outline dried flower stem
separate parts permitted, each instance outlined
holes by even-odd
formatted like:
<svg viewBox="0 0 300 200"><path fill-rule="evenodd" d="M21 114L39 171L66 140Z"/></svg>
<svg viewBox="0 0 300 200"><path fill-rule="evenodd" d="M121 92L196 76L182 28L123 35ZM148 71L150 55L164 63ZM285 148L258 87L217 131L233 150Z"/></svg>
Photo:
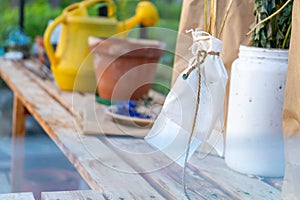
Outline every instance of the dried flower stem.
<svg viewBox="0 0 300 200"><path fill-rule="evenodd" d="M204 13L203 11L204 15L204 31L208 32L206 31L208 31L207 28L207 0L204 0Z"/></svg>
<svg viewBox="0 0 300 200"><path fill-rule="evenodd" d="M289 26L286 34L282 45L282 48L285 48L286 43L291 30L292 24L289 25Z"/></svg>
<svg viewBox="0 0 300 200"><path fill-rule="evenodd" d="M273 17L283 10L292 0L288 0L283 6L274 13L268 17L258 23L246 34L247 36L253 32L257 27Z"/></svg>
<svg viewBox="0 0 300 200"><path fill-rule="evenodd" d="M218 34L217 38L221 38L220 37L224 28L225 24L226 21L231 7L233 0L230 0L227 6L226 11L226 12L222 21L220 30Z"/></svg>
<svg viewBox="0 0 300 200"><path fill-rule="evenodd" d="M209 31L208 31L212 36L216 36L215 33L216 20L217 8L217 0L211 0L211 9L210 22Z"/></svg>

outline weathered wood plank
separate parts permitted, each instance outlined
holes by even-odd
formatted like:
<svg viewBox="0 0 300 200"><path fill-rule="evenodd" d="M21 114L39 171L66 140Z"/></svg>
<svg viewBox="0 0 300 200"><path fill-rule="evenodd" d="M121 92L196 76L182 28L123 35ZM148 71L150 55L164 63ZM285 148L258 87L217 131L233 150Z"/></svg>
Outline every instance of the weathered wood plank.
<svg viewBox="0 0 300 200"><path fill-rule="evenodd" d="M93 101L87 101L85 106L83 107L84 109L84 115L81 119L77 120L77 122L80 126L81 133L85 134L104 135L123 135L128 136L128 135L136 137L145 137L150 130L150 127L146 127L141 129L136 127L119 124L115 123L110 116L106 115L105 111L106 107L106 106L98 104L96 101L92 100ZM78 100L77 98L76 101Z"/></svg>
<svg viewBox="0 0 300 200"><path fill-rule="evenodd" d="M202 173L198 168L193 165L192 164L188 172L190 179L201 180L198 182L210 182L205 185L196 185L191 181L191 190L196 190L191 192L192 194L197 196L197 188L208 188L204 192L201 190L202 193L204 193L204 197L209 198L213 196L214 197L218 197L227 198L231 195L231 198L248 198L249 196L258 198L267 196L267 192L261 193L263 191L274 192L274 195L270 195L271 198L278 198L278 190L269 191L275 189L271 186L276 186L280 189L280 181L275 183L271 180L267 181L270 185L264 183L260 180L250 181L249 184L241 184L238 182L235 184L219 184L219 181L230 181L230 179L224 179L221 172L214 172L215 168L208 173L210 174ZM156 171L156 174L152 174L143 173L143 175L154 187L157 186L157 189L161 189L165 192L169 193L170 197L179 197L181 194L181 180L180 171L174 163L166 167L164 171L160 172ZM157 163L169 162L167 158L162 158L162 154L158 153L157 155L148 157L146 162L143 154L138 158L131 155L126 155L125 151L115 150L118 154L122 155L135 170L144 172L149 170ZM145 151L145 142L137 142L130 141L127 143L124 141L115 145L111 145L110 148L123 146L128 146L127 152L137 149ZM52 87L51 92L62 102L70 109L71 104L66 102L70 102L69 96L62 93L55 93L55 88ZM222 167L230 171L233 176L237 176L237 178L247 182L247 180L251 178L236 173L229 170L221 159L217 158L222 162ZM117 141L113 139L102 139L107 145L108 145ZM84 96L77 96L76 102L84 101ZM214 165L216 163L212 162L203 167L211 169L210 165ZM215 189L211 190L209 185L215 185ZM217 174L217 179L211 174ZM263 189L257 190L261 185ZM158 97L163 103L163 98ZM257 186L253 188L253 186L256 182ZM165 185L172 185L172 188ZM168 175L166 176L161 176L161 174ZM73 110L72 112L77 112ZM155 159L156 157L160 159ZM202 195L201 193L198 197ZM73 102L74 104L74 97Z"/></svg>
<svg viewBox="0 0 300 200"><path fill-rule="evenodd" d="M158 190L160 190L164 193L166 193L168 198L175 199L182 199L181 171L182 169L180 167L173 163L172 167L168 166L168 168L163 171L156 171L155 176L151 175L151 176L144 174L144 177ZM232 199L233 197L219 190L214 188L214 186L205 180L198 177L196 178L191 175L191 177L194 181L192 195L198 199L202 198L203 199L212 197L216 199ZM57 99L59 99L59 102L64 102L64 106L69 107L68 111L75 112L74 109L70 109L70 98L72 98L74 104L74 97L69 96L69 94L62 92L58 92L56 88L48 84L45 89L53 95ZM145 163L144 168L141 169L140 166L134 165L138 170L147 170L146 168L150 166L150 167L155 165L155 162L161 162L161 160L157 160L155 156L148 159L148 162L143 162L146 160L136 160L136 162ZM84 143L88 143L88 148L90 149L94 146L95 148L91 152L98 152L98 146L93 145L90 143L94 141L86 142ZM155 93L151 94L163 104L164 97ZM115 163L107 163L104 165L110 166L110 167L114 165L113 169L118 167ZM81 96L77 96L75 101L84 102L80 100L86 97ZM120 169L120 171L126 171L130 173L137 173L131 170L125 169ZM109 124L105 123L104 127L110 128ZM170 159L166 159L166 163L170 163ZM206 188L204 189L198 192L198 188ZM44 84L44 88L46 83L42 82L39 84ZM94 102L94 98L89 100L93 100L92 105ZM163 176L167 174L167 177ZM128 158L126 156L126 161ZM127 164L132 164L131 162ZM148 144L142 143L146 145ZM118 166L119 168L122 166Z"/></svg>
<svg viewBox="0 0 300 200"><path fill-rule="evenodd" d="M216 156L208 156L204 159L199 159L197 153L191 159L190 163L189 168L191 168L195 173L208 178L217 185L222 188L226 188L229 193L233 193L240 196L243 200L252 199L261 199L276 200L280 199L280 190L266 183L257 177L250 177L246 175L241 174L230 169L226 165L224 159L220 159L220 157Z"/></svg>
<svg viewBox="0 0 300 200"><path fill-rule="evenodd" d="M10 193L8 194L0 194L0 200L35 200L32 193Z"/></svg>
<svg viewBox="0 0 300 200"><path fill-rule="evenodd" d="M70 95L63 92L55 94L54 101L52 93L47 103L44 98L37 98L34 104L28 104L37 112L33 115L41 120L39 120L43 127L49 131L51 137L58 145L83 176L89 183L92 188L104 192L108 196L113 195L113 199L121 198L130 199L134 198L139 199L155 198L180 199L182 190L181 179L182 169L167 158L161 152L156 152L142 140L136 139L126 139L118 137L106 137L102 136L97 140L93 137L79 134L75 136L74 119L69 112L73 113L71 103L75 99ZM233 171L227 168L223 160L218 157L210 156L203 160L199 160L197 157L193 156L187 171L187 181L190 195L196 199L280 199L280 191L272 186L280 185L280 181L265 180L265 182L256 178L251 178ZM152 188L160 193L151 195L152 190L147 190L147 195L139 193L131 194L127 196L121 196L143 188L138 182L134 183L137 175L142 179L148 181L148 189ZM64 102L65 110L59 106L51 106L51 108L44 108L40 106L53 105L53 101ZM18 68L24 73L23 76L28 76L27 72ZM78 102L86 97L81 95ZM121 188L120 191L115 192L115 188ZM119 177L110 176L117 173ZM0 75L1 73L1 61L0 63ZM123 189L124 185L129 189ZM50 91L44 90L46 94ZM30 77L31 81L36 81ZM128 179L134 179L128 182ZM135 188L131 188L132 184Z"/></svg>
<svg viewBox="0 0 300 200"><path fill-rule="evenodd" d="M95 94L91 93L71 92L71 91L60 90L53 80L49 80L49 79L42 80L38 77L30 72L24 70L24 73L41 86L41 88L45 90L50 96L58 102L76 117L81 117L81 111L76 109L77 108L82 108L84 105L86 100L84 99L94 99L94 95ZM14 64L20 66L18 67L23 67L24 64L27 68L38 70L39 70L39 67L40 63L34 60L30 59L28 60L24 60L20 62L16 61L15 60ZM77 101L72 101L75 99ZM86 97L84 98L81 97Z"/></svg>
<svg viewBox="0 0 300 200"><path fill-rule="evenodd" d="M11 168L12 172L11 185L11 191L13 192L22 191L23 183L23 179L24 157L24 138L26 130L25 131L26 113L26 109L17 94L14 95L13 110L13 122L12 135L13 139L12 150L12 157Z"/></svg>
<svg viewBox="0 0 300 200"><path fill-rule="evenodd" d="M12 168L11 189L13 191L21 191L23 182L22 176L20 175L23 175L23 171L24 155L23 156L24 148L24 142L25 130L26 110L17 93L14 94L13 117L13 131L12 129L14 141L12 147L12 154L17 156L12 156L11 168ZM3 78L6 75L0 72L0 76ZM7 65L2 66L7 68ZM14 177L17 175L18 179Z"/></svg>
<svg viewBox="0 0 300 200"><path fill-rule="evenodd" d="M267 183L280 190L280 191L282 190L283 182L283 178L265 178L267 179L262 179L263 181Z"/></svg>
<svg viewBox="0 0 300 200"><path fill-rule="evenodd" d="M10 191L10 184L8 180L7 174L4 172L0 172L0 181L1 185L0 189L0 193L9 193Z"/></svg>
<svg viewBox="0 0 300 200"><path fill-rule="evenodd" d="M41 200L59 200L57 199L64 200L105 200L105 199L102 195L102 194L97 191L89 190L82 190L80 191L72 191L54 192L42 192L41 196Z"/></svg>
<svg viewBox="0 0 300 200"><path fill-rule="evenodd" d="M143 139L118 137L101 137L100 140L102 140L119 154L139 172L155 187L168 193L170 199L182 199L183 194L182 179L183 170L180 166L163 154L150 146ZM187 181L189 190L188 193L192 199L226 199L230 200L235 199L239 199L238 195L227 193L225 189L219 187L212 183L204 177L198 174L195 174L193 170L187 169Z"/></svg>
<svg viewBox="0 0 300 200"><path fill-rule="evenodd" d="M21 101L17 95L14 95L13 110L13 126L12 131L13 137L24 137L25 135L25 129L26 113L25 109L26 110Z"/></svg>
<svg viewBox="0 0 300 200"><path fill-rule="evenodd" d="M202 195L206 198L219 198L226 199L226 194L228 199L280 199L280 190L271 184L274 179L260 179L255 177L251 177L235 172L228 168L222 158L212 155L202 160L198 159L197 155L194 155L191 160L187 172L187 181L190 194L195 196L197 193ZM151 174L143 173L150 181L157 182L156 184L168 182L168 178L170 171L173 171L172 175L177 174L178 177L174 179L172 184L181 182L182 171L178 170L177 171L173 165L177 165L168 160L169 159L160 153L154 152L156 151L146 144L145 145L143 140L131 139L127 139L120 137L107 137L105 140L112 146L111 148L117 147L116 151L123 155L124 159L133 164L133 165L137 171L148 172ZM196 181L203 183L202 188ZM279 178L275 183L280 184ZM160 172L153 169L157 169L161 168ZM193 190L197 189L197 190L193 195ZM211 189L210 184L215 188ZM150 152L153 156L148 156ZM165 174L163 176L159 173Z"/></svg>
<svg viewBox="0 0 300 200"><path fill-rule="evenodd" d="M24 137L22 137L19 135L15 137L14 137L12 141L12 147L11 166L11 192L17 192L22 191L23 187L24 179L24 153L25 155L24 148Z"/></svg>
<svg viewBox="0 0 300 200"><path fill-rule="evenodd" d="M143 137L149 132L149 128L142 129L120 125L116 125L113 120L105 115L105 106L99 104L95 101L95 97L94 93L86 93L63 91L58 88L52 81L46 80L47 81L42 80L34 74L27 72L27 76L31 77L37 83L51 96L62 105L70 112L74 115L80 132L86 134L95 134L100 135L105 133L107 135L123 135L130 132L130 135L138 137ZM165 98L166 97L162 95L152 90L148 93L158 104L163 104ZM26 60L21 63L29 68L38 70L40 64L32 60ZM106 124L103 126L99 126L99 124ZM21 64L16 62L17 66Z"/></svg>
<svg viewBox="0 0 300 200"><path fill-rule="evenodd" d="M29 72L28 75L32 78L45 90L55 99L59 102L68 110L73 114L77 114L78 112L79 111L73 108L83 106L85 102L84 102L86 98L87 98L94 101L96 95L92 92L88 93L76 92L64 91L59 89L56 84L53 84L53 81L46 79L47 80L42 80L38 77ZM19 64L27 66L28 68L32 68L39 71L39 67L40 63L36 60L30 59L29 60L25 60L20 62L16 62L16 64L19 63ZM149 96L151 96L157 103L162 104L164 103L165 97L165 96L159 93L152 90L149 91ZM74 102L73 99L79 97L78 99L82 99L83 96L84 98L82 102ZM77 106L75 107L75 105L79 105ZM96 92L96 87L95 90Z"/></svg>
<svg viewBox="0 0 300 200"><path fill-rule="evenodd" d="M69 159L92 188L101 192L106 196L114 196L115 198L134 199L165 199L154 188L137 173L131 174L117 171L112 168L105 167L104 163L112 162L122 166L130 171L135 171L129 165L122 160L119 156L98 140L91 136L86 136L78 135L74 123L74 119L72 115L57 102L52 98L24 73L24 69L15 65L10 61L6 61L3 65L3 60L0 59L0 69L2 77L6 82L22 100L22 102L25 106L36 119L52 139ZM86 144L97 146L98 150L94 155L86 149Z"/></svg>

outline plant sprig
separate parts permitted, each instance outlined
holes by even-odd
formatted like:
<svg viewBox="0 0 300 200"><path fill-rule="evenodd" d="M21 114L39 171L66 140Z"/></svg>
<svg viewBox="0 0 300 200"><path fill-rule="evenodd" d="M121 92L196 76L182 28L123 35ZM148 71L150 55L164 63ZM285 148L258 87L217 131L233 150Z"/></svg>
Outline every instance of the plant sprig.
<svg viewBox="0 0 300 200"><path fill-rule="evenodd" d="M207 27L208 22L207 24L208 7L207 9L208 1L206 0L204 0L204 22L204 31L208 32L209 33L213 36L219 38L220 38L221 35L226 21L232 4L233 0L229 0L228 4L227 5L224 17L221 23L221 26L219 31L217 35L215 32L216 23L217 15L217 0L211 0L210 11L209 27L208 25Z"/></svg>
<svg viewBox="0 0 300 200"><path fill-rule="evenodd" d="M255 7L254 8L255 21L252 25L251 30L248 34L252 34L250 44L255 47L272 48L289 48L290 32L291 32L292 12L293 0L286 0L288 1L280 0L254 0Z"/></svg>

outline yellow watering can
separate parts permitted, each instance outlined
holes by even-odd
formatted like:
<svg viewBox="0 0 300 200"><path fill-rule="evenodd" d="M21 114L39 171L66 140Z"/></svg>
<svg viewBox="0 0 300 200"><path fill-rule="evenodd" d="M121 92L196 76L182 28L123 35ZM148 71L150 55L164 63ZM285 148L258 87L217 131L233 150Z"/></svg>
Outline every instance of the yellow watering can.
<svg viewBox="0 0 300 200"><path fill-rule="evenodd" d="M159 19L158 13L154 5L147 1L143 1L139 2L136 9L135 16L132 17L123 22L118 22L115 17L115 6L112 0L88 0L73 4L67 7L60 16L57 17L47 28L44 34L44 45L51 64L51 69L57 84L60 88L65 90L88 91L94 92L96 88L96 80L93 65L93 59L91 55L89 55L88 37L90 36L109 37L120 32L129 30L138 24L142 24L144 26L153 26ZM89 16L87 10L87 8L101 2L107 2L107 17ZM59 24L62 24L60 36L56 51L55 52L52 46L50 40L51 35L53 31Z"/></svg>

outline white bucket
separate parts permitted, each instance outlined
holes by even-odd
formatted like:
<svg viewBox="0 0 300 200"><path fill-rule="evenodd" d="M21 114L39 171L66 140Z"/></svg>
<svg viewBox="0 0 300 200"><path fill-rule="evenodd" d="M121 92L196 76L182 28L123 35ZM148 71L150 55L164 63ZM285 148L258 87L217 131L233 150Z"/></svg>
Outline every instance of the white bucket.
<svg viewBox="0 0 300 200"><path fill-rule="evenodd" d="M235 60L232 66L227 125L225 161L229 167L242 173L270 177L279 177L284 175L285 160L284 159L284 146L282 130L282 116L286 75L288 59L288 50L268 49L244 46L240 46L239 58Z"/></svg>

